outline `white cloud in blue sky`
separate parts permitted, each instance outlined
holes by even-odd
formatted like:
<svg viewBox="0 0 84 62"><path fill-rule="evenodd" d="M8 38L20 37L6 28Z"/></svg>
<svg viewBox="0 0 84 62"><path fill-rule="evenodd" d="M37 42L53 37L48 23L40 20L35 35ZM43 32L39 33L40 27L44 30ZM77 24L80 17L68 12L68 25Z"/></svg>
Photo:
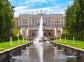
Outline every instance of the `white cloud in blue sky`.
<svg viewBox="0 0 84 62"><path fill-rule="evenodd" d="M51 13L49 12L59 14L64 14L66 9L68 6L69 4L70 6L73 2L73 0L9 0L11 4L11 5L15 6L15 13L14 14L16 18L19 14L26 14L24 13L28 14L27 13L29 14L33 12L36 13L40 12L41 8L42 9L44 13L46 10L46 13Z"/></svg>

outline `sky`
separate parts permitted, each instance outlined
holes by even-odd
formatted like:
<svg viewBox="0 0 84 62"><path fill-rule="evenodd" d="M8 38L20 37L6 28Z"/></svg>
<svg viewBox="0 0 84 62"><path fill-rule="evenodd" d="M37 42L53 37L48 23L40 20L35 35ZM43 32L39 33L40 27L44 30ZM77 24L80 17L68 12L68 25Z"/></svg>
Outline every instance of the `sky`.
<svg viewBox="0 0 84 62"><path fill-rule="evenodd" d="M14 17L18 17L20 13L21 14L33 14L31 13L35 14L40 13L42 9L42 11L43 13L50 14L50 13L55 14L65 14L65 11L69 5L73 4L73 0L9 0L9 1L13 7L14 5L15 7L14 11L15 9Z"/></svg>

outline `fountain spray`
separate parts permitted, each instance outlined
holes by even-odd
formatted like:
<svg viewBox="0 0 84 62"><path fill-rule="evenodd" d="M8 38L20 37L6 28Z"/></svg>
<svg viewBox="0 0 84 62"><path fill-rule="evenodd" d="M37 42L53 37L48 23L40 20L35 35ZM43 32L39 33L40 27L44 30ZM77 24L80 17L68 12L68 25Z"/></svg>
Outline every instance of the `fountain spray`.
<svg viewBox="0 0 84 62"><path fill-rule="evenodd" d="M37 36L34 41L34 43L38 43L39 41L43 36L43 25L42 27L43 23L43 20L41 16L40 24Z"/></svg>
<svg viewBox="0 0 84 62"><path fill-rule="evenodd" d="M41 16L40 23L40 24L37 36L33 43L35 44L33 45L35 45L37 50L39 53L38 52L39 56L40 62L43 62L43 42L39 42L43 36L43 18Z"/></svg>
<svg viewBox="0 0 84 62"><path fill-rule="evenodd" d="M10 43L12 46L12 37L10 37Z"/></svg>

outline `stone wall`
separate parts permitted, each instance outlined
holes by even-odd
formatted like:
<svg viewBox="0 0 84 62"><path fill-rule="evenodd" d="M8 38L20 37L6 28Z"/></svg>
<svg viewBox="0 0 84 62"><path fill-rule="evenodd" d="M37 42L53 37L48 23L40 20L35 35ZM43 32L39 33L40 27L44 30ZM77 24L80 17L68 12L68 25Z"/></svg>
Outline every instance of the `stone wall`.
<svg viewBox="0 0 84 62"><path fill-rule="evenodd" d="M76 49L66 46L58 44L51 42L54 46L56 46L59 50L63 50L66 55L68 55L72 56L74 54L76 57L77 55L76 62L84 62L84 51L83 51Z"/></svg>
<svg viewBox="0 0 84 62"><path fill-rule="evenodd" d="M10 62L10 58L13 56L22 54L21 53L21 50L25 49L27 45L28 46L32 43L30 43L20 46L17 47L13 49L0 53L0 62Z"/></svg>

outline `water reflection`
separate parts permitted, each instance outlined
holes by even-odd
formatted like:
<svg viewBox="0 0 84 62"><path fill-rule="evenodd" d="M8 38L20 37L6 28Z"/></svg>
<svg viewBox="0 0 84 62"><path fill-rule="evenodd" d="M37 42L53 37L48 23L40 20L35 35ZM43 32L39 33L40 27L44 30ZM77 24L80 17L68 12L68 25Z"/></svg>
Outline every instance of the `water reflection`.
<svg viewBox="0 0 84 62"><path fill-rule="evenodd" d="M43 62L76 62L76 58L75 55L73 59L71 56L66 56L63 51L64 50L58 50L58 48L53 46L52 44L45 42L43 44L44 51L43 58ZM40 62L40 61L39 57L38 52L33 44L28 47L26 47L26 50L22 50L21 53L21 55L17 56L13 56L11 60L11 62ZM39 47L39 46L38 45L38 47Z"/></svg>

